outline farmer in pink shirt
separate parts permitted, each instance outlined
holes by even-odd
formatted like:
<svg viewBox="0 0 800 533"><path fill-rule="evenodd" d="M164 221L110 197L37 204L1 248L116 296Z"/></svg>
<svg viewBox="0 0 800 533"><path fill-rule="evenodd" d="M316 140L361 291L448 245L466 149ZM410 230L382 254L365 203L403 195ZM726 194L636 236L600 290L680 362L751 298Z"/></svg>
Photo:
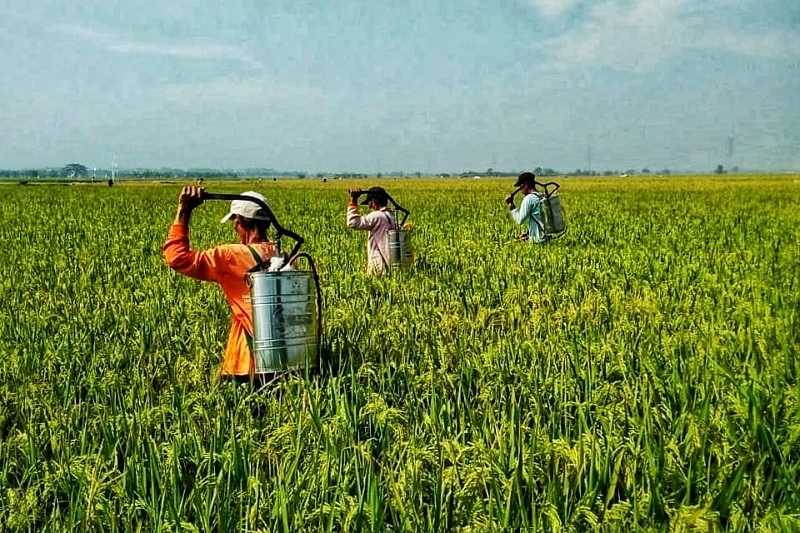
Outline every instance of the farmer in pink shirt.
<svg viewBox="0 0 800 533"><path fill-rule="evenodd" d="M388 200L389 196L382 187L373 187L365 191L355 188L349 190L350 199L347 211L347 226L352 229L369 231L367 245L367 254L368 260L367 273L373 274L388 271L390 258L389 245L389 230L396 229L397 223L395 215L387 209ZM371 209L371 213L361 216L357 209L358 199L362 194L366 194L366 198L360 205L368 205Z"/></svg>

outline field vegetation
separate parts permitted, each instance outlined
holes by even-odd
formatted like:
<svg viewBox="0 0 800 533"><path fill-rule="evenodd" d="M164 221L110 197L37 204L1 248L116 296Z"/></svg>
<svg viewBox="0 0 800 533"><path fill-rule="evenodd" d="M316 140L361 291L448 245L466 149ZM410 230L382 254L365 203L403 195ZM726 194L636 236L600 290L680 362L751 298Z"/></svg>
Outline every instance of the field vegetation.
<svg viewBox="0 0 800 533"><path fill-rule="evenodd" d="M305 248L318 262L324 293L324 372L314 376L292 375L261 393L217 379L230 313L219 288L177 275L165 266L161 252L179 192L179 185L0 186L0 522L0 531L639 531L800 531L800 247L800 185L797 177L750 176L625 179L563 179L562 195L569 231L561 240L543 247L511 243L518 232L502 202L512 180L385 180L381 182L412 214L417 261L415 270L377 279L363 274L366 235L345 229L346 188L373 185L378 181L317 180L205 184L211 192L240 192L254 187L267 196L281 223L307 238ZM228 204L210 201L193 215L192 244L204 247L236 240L232 228L218 223Z"/></svg>

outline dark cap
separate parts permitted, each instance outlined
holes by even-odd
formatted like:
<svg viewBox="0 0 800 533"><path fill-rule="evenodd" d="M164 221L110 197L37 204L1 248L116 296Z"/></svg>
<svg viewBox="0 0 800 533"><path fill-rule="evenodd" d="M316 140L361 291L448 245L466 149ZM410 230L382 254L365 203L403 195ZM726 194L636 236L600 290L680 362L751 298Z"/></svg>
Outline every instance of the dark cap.
<svg viewBox="0 0 800 533"><path fill-rule="evenodd" d="M513 187L519 187L524 185L535 186L535 174L531 172L522 172L518 177Z"/></svg>
<svg viewBox="0 0 800 533"><path fill-rule="evenodd" d="M386 191L381 187L372 187L366 191L365 190L366 197L361 203L361 205L369 205L370 201L374 200L380 205L386 205L388 201L388 195Z"/></svg>

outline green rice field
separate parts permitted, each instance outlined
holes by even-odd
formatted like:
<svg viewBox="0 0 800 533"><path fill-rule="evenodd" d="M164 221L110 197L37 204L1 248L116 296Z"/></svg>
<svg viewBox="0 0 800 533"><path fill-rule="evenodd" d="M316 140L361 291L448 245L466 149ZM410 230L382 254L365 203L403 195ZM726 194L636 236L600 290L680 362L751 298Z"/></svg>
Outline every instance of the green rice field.
<svg viewBox="0 0 800 533"><path fill-rule="evenodd" d="M324 299L322 372L288 375L264 391L219 380L219 369L231 315L220 288L178 275L167 267L160 251L175 211L180 184L56 185L0 185L0 531L182 531L186 532L417 531L644 531L703 532L800 531L800 175L634 178L562 178L559 183L569 233L546 247L512 242L519 233L503 202L514 179L264 180L260 182L205 181L209 192L238 193L252 188L266 195L281 224L307 238L303 248L317 261ZM345 228L347 187L382 185L412 213L415 268L379 278L365 275L366 234ZM218 201L205 203L192 217L192 247L208 247L238 239L230 226L218 223L229 204Z"/></svg>

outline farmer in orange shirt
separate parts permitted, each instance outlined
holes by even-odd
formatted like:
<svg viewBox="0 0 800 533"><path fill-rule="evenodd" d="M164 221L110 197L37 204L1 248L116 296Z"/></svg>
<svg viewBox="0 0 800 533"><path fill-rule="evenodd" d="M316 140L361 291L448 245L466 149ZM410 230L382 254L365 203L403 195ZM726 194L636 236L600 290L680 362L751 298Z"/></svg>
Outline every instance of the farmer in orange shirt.
<svg viewBox="0 0 800 533"><path fill-rule="evenodd" d="M170 229L168 238L162 249L168 266L182 274L198 280L215 282L220 285L231 308L233 317L222 364L222 377L239 381L259 380L259 376L254 376L254 366L249 341L253 335L252 310L248 286L245 280L246 273L257 264L256 258L267 263L275 254L274 245L267 239L267 231L271 223L268 216L258 204L243 200L235 200L231 202L230 212L221 220L222 224L231 221L242 244L225 244L206 250L191 250L189 242L189 225L192 211L203 203L202 195L203 189L198 187L184 187L180 193L176 218ZM265 198L259 193L249 191L242 194L267 202Z"/></svg>

